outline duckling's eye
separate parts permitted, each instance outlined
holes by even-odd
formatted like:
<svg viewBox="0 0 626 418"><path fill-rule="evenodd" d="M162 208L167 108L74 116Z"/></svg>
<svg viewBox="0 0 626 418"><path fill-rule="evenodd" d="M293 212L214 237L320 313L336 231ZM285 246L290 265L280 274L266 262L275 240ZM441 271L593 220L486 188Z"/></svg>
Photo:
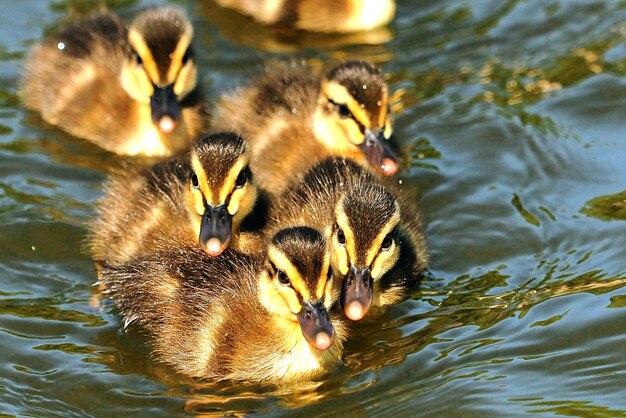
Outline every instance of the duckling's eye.
<svg viewBox="0 0 626 418"><path fill-rule="evenodd" d="M190 176L190 180L192 185L195 189L199 189L199 181L197 176L193 171Z"/></svg>
<svg viewBox="0 0 626 418"><path fill-rule="evenodd" d="M381 248L383 250L388 250L391 246L394 240L395 231L396 230L392 231L386 235L382 243Z"/></svg>
<svg viewBox="0 0 626 418"><path fill-rule="evenodd" d="M137 65L142 65L143 63L143 61L140 55L136 52L133 53L135 61Z"/></svg>
<svg viewBox="0 0 626 418"><path fill-rule="evenodd" d="M329 267L327 275L327 281L328 281L332 280L333 276L332 268Z"/></svg>
<svg viewBox="0 0 626 418"><path fill-rule="evenodd" d="M193 52L190 47L185 52L182 58L182 65L185 65L193 56Z"/></svg>
<svg viewBox="0 0 626 418"><path fill-rule="evenodd" d="M243 187L246 183L249 176L249 167L246 167L242 170L241 170L235 181L235 188L239 188Z"/></svg>
<svg viewBox="0 0 626 418"><path fill-rule="evenodd" d="M346 244L346 240L345 235L342 229L337 226L337 240L340 245L344 245Z"/></svg>
<svg viewBox="0 0 626 418"><path fill-rule="evenodd" d="M290 281L287 275L283 270L279 270L277 273L277 278L280 283L284 285L289 285L290 287Z"/></svg>
<svg viewBox="0 0 626 418"><path fill-rule="evenodd" d="M343 118L347 118L351 116L351 113L347 105L343 104L338 104L337 107L338 112L340 117Z"/></svg>

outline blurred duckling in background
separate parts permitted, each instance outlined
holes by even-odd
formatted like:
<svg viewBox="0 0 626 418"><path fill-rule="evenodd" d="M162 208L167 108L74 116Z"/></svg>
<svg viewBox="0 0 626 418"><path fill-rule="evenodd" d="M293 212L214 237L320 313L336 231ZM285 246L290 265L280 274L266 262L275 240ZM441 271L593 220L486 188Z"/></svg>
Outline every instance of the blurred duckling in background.
<svg viewBox="0 0 626 418"><path fill-rule="evenodd" d="M390 185L385 186L384 182L375 175L352 161L334 158L323 161L315 166L272 203L269 214L267 232L270 236L275 230L295 225L306 225L323 232L331 248L331 265L336 274L342 277L340 301L346 316L353 320L361 320L372 307L379 309L400 301L419 283L427 264L427 251L417 208Z"/></svg>
<svg viewBox="0 0 626 418"><path fill-rule="evenodd" d="M103 269L100 282L106 289L105 293L113 300L125 325L136 323L149 333L153 352L160 361L170 364L180 373L189 377L220 380L259 381L286 381L314 379L326 374L341 363L342 347L345 331L340 318L331 317L328 312L337 295L333 291L333 278L326 243L320 233L309 228L299 227L279 231L272 239L264 256L245 255L228 249L221 257L209 258L196 247L180 247L168 252L157 252L143 256L123 265Z"/></svg>
<svg viewBox="0 0 626 418"><path fill-rule="evenodd" d="M251 0L215 0L220 6L234 9L253 18L260 23L293 29L320 32L334 32L343 33L370 30L387 24L394 18L396 6L394 0Z"/></svg>
<svg viewBox="0 0 626 418"><path fill-rule="evenodd" d="M114 175L107 185L105 196L100 200L97 210L97 215L88 243L95 261L102 264L120 264L140 254L167 247L170 242L183 242L189 245L200 245L209 256L218 256L229 244L239 248L239 228L246 217L251 213L257 197L257 190L252 181L249 165L249 159L243 139L233 133L221 133L198 138L186 157L167 160L148 168L134 169Z"/></svg>
<svg viewBox="0 0 626 418"><path fill-rule="evenodd" d="M249 142L252 153L251 164L258 186L274 194L279 194L300 174L305 172L316 163L330 156L348 157L385 175L393 175L398 171L397 159L386 143L392 133L388 89L382 73L371 63L360 61L350 61L338 65L323 77L315 76L310 68L300 65L279 65L267 68L266 73L249 87L240 89L220 99L215 111L214 129L238 131Z"/></svg>
<svg viewBox="0 0 626 418"><path fill-rule="evenodd" d="M25 106L40 113L45 121L62 129L73 135L87 139L107 150L126 155L169 156L188 148L193 139L204 130L208 120L208 113L197 88L197 71L191 47L193 31L191 24L181 11L171 8L154 8L140 13L128 27L114 15L105 11L94 14L65 28L34 47L26 62L21 93Z"/></svg>

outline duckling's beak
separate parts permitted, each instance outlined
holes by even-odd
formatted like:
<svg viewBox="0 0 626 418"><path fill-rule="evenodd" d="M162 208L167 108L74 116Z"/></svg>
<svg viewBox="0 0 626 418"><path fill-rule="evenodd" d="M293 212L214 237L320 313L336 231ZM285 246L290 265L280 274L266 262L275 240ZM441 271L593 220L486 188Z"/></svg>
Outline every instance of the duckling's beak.
<svg viewBox="0 0 626 418"><path fill-rule="evenodd" d="M226 249L231 239L232 217L227 210L226 205L222 205L215 207L207 205L202 218L199 237L199 241L207 253L211 256L218 256Z"/></svg>
<svg viewBox="0 0 626 418"><path fill-rule="evenodd" d="M345 314L350 319L354 321L362 319L369 310L373 299L373 281L369 268L357 269L353 266L351 266L347 276L344 280L340 298L341 304Z"/></svg>
<svg viewBox="0 0 626 418"><path fill-rule="evenodd" d="M301 309L297 316L302 332L307 341L316 348L323 351L329 348L332 344L334 340L334 328L328 317L328 314L321 300L314 304L308 301L304 301Z"/></svg>
<svg viewBox="0 0 626 418"><path fill-rule="evenodd" d="M166 86L158 86L154 85L154 91L150 99L151 113L152 119L160 131L165 134L171 134L176 128L181 116L181 109L174 91L173 84L170 84Z"/></svg>
<svg viewBox="0 0 626 418"><path fill-rule="evenodd" d="M364 135L364 140L360 147L370 164L386 176L391 176L396 174L398 170L397 158L395 154L385 142L384 131L382 128L378 133L366 128Z"/></svg>

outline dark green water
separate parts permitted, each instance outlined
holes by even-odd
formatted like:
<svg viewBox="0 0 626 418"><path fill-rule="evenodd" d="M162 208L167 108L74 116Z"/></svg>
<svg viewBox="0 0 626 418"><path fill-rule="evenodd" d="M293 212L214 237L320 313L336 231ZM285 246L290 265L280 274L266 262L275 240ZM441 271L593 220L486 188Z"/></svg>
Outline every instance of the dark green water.
<svg viewBox="0 0 626 418"><path fill-rule="evenodd" d="M390 77L390 86L402 96L403 109L397 113L395 130L404 158L403 178L419 191L432 258L433 276L412 299L390 309L379 322L360 327L347 348L344 368L316 387L275 388L258 386L196 385L173 376L169 370L150 361L140 336L123 333L109 305L103 309L90 305L96 273L81 247L106 170L116 164L117 158L50 127L20 106L16 88L21 62L29 46L68 15L92 8L97 1L0 1L0 416L169 416L190 413L281 415L422 416L626 416L626 13L626 1L548 0L417 1L399 0L398 16L388 30L373 35L386 43L368 46L366 38L277 34L199 0L177 1L193 18L206 91L214 96L260 70L265 60L295 56L311 59L366 57L379 63ZM155 2L117 0L108 3L124 16Z"/></svg>

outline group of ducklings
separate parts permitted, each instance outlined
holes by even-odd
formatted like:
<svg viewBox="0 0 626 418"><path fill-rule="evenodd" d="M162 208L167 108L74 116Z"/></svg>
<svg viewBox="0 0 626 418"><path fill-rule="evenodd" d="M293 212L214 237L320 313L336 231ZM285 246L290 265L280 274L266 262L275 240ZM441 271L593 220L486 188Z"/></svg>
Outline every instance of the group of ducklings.
<svg viewBox="0 0 626 418"><path fill-rule="evenodd" d="M363 61L343 62L322 76L303 65L273 65L248 85L223 96L210 113L197 86L197 69L191 46L193 29L183 12L169 7L144 10L127 27L110 12L100 12L68 26L35 47L27 61L22 93L26 106L39 112L46 121L118 154L167 157L151 166L130 167L110 177L89 236L89 248L99 268L99 282L116 306L125 326L135 322L146 330L155 356L188 377L253 381L277 381L318 378L340 364L350 322L403 299L419 281L426 267L427 257L418 211L389 178L398 171L396 157L386 143L392 132L388 88L379 69Z"/></svg>

